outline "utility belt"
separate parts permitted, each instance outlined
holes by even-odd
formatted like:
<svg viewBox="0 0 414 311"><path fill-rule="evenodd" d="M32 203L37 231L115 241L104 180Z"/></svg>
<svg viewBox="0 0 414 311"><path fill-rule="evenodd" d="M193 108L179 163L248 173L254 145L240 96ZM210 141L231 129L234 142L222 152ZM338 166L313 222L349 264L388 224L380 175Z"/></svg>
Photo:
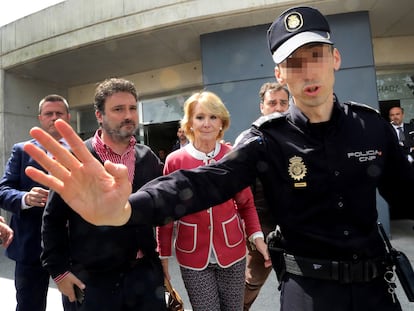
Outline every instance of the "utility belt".
<svg viewBox="0 0 414 311"><path fill-rule="evenodd" d="M284 270L285 272L300 276L325 280L331 280L346 284L360 282L369 282L378 277L383 276L386 270L385 258L379 258L367 260L355 261L332 261L328 260L307 258L284 253L283 252Z"/></svg>

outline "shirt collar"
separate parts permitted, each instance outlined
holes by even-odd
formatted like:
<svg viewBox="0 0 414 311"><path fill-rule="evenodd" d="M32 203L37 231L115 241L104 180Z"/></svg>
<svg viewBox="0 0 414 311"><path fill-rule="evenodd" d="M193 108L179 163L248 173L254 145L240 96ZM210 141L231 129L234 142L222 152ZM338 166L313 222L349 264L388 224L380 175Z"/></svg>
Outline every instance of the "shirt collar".
<svg viewBox="0 0 414 311"><path fill-rule="evenodd" d="M399 127L404 128L403 125L403 123L399 124L401 125L396 125L392 123L390 124L396 129L401 128Z"/></svg>
<svg viewBox="0 0 414 311"><path fill-rule="evenodd" d="M96 130L96 131L93 138L92 143L93 148L96 150L100 149L101 150L109 150L112 152L113 152L111 148L102 141L101 137L102 133L102 129L100 128ZM135 146L137 142L136 138L133 136L131 136L129 143L129 147L128 149Z"/></svg>
<svg viewBox="0 0 414 311"><path fill-rule="evenodd" d="M216 142L216 145L214 151L208 154L207 154L196 149L192 143L190 142L184 147L190 155L194 157L195 159L204 161L213 159L219 154L221 147L220 143Z"/></svg>

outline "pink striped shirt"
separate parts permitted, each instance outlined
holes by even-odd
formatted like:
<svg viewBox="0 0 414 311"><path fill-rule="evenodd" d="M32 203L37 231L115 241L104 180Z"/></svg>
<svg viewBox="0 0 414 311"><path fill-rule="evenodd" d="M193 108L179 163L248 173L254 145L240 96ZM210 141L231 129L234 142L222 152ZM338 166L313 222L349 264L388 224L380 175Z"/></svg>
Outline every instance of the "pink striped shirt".
<svg viewBox="0 0 414 311"><path fill-rule="evenodd" d="M94 149L102 161L108 160L114 163L118 163L123 164L128 167L128 174L129 180L132 184L134 178L135 166L135 151L134 147L136 143L136 140L134 136L131 137L128 148L124 153L120 155L116 153L108 146L102 141L101 136L102 130L98 129L95 134L92 140L92 145Z"/></svg>

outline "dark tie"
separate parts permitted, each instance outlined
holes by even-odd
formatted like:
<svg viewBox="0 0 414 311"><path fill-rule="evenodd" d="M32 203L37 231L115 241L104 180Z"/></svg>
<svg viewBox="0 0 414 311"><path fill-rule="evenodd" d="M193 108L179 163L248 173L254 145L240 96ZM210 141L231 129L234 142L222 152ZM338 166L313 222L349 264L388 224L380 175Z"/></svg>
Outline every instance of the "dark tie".
<svg viewBox="0 0 414 311"><path fill-rule="evenodd" d="M403 143L405 141L405 137L403 129L403 127L401 126L397 128L398 130L399 141Z"/></svg>

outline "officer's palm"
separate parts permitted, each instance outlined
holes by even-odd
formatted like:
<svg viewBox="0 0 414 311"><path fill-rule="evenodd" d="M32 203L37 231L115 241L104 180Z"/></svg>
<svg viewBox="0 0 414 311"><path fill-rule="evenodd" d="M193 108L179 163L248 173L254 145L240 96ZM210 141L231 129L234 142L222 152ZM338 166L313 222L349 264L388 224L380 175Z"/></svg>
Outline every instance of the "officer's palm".
<svg viewBox="0 0 414 311"><path fill-rule="evenodd" d="M26 144L24 148L49 174L32 167L26 168L26 174L34 180L56 191L72 209L82 216L87 221L96 225L121 225L127 222L130 216L130 207L127 201L132 188L128 178L127 169L124 165L107 162L103 165L93 157L80 138L67 123L61 120L56 120L55 126L71 147L72 154L47 133L39 128L33 128L30 133L37 140L49 151L54 155L55 159L49 158L44 151L32 144Z"/></svg>

